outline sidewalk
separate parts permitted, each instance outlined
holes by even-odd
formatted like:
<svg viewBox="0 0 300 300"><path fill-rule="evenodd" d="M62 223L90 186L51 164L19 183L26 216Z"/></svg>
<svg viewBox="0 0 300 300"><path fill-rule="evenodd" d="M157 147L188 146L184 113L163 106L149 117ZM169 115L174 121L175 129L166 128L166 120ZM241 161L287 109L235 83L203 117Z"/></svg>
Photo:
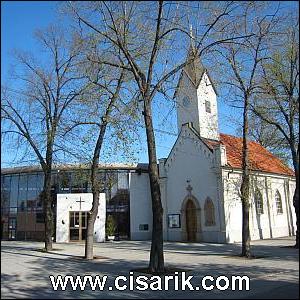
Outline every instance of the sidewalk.
<svg viewBox="0 0 300 300"><path fill-rule="evenodd" d="M200 283L202 278L207 275L216 276L246 275L250 277L250 291L220 291L215 289L211 291L202 290L198 291L175 291L171 288L167 291L153 291L149 290L143 291L133 290L120 291L116 290L94 291L88 288L83 291L69 289L65 291L53 291L48 275L108 275L111 283L117 275L127 276L131 270L147 267L149 257L150 241L127 241L99 244L95 245L95 255L100 257L93 261L86 261L79 257L84 255L84 244L54 244L55 251L46 254L35 250L43 248L43 243L31 242L20 242L6 241L1 243L1 298L207 298L214 298L231 299L235 298L298 299L299 277L299 253L297 249L286 247L294 244L294 238L281 238L283 239L265 240L252 242L252 253L260 258L248 260L238 257L240 250L240 245L232 245L197 243L165 243L165 266L180 268L187 270L187 275L194 275L193 281Z"/></svg>

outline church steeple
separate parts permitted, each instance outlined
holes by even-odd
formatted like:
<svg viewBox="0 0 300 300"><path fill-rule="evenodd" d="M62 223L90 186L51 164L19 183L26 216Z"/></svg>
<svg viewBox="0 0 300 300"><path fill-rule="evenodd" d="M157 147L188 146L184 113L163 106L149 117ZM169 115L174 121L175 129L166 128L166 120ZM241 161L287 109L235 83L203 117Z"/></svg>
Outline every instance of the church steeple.
<svg viewBox="0 0 300 300"><path fill-rule="evenodd" d="M197 49L195 43L195 39L191 27L190 42L186 60L191 61L183 68L175 94L177 105L177 114L178 132L180 132L183 124L191 123L194 129L199 133L201 137L211 139L217 140L219 139L216 91L207 71L204 67L197 52Z"/></svg>
<svg viewBox="0 0 300 300"><path fill-rule="evenodd" d="M195 38L193 34L192 25L190 27L190 44L186 60L193 60L189 64L185 66L183 70L185 71L192 81L195 86L197 87L205 70L204 66L203 66L199 57L197 54L197 50L195 44Z"/></svg>

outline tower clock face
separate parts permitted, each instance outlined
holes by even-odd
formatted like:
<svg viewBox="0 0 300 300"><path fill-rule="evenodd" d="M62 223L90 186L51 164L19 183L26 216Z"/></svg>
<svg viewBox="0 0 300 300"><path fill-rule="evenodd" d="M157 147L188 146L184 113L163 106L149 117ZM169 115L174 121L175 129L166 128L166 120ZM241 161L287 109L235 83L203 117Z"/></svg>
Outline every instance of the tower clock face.
<svg viewBox="0 0 300 300"><path fill-rule="evenodd" d="M189 96L188 98L187 96L183 98L183 106L185 107L189 107L190 105L190 101Z"/></svg>

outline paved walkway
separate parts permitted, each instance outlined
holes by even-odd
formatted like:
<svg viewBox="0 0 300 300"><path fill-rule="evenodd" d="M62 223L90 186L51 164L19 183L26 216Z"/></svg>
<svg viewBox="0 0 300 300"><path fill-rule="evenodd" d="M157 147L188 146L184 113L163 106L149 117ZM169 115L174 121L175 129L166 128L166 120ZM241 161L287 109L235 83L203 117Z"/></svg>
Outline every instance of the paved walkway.
<svg viewBox="0 0 300 300"><path fill-rule="evenodd" d="M259 258L248 260L238 257L241 248L239 244L232 245L197 243L165 243L165 260L166 266L180 268L187 270L187 276L194 275L192 283L200 283L202 278L207 275L215 277L222 275L246 275L250 277L250 291L220 291L216 289L208 292L202 289L195 291L183 290L174 291L172 283L168 291L153 291L149 290L143 291L133 290L119 291L115 289L102 291L92 291L89 285L85 291L73 291L70 287L65 291L60 290L54 291L50 285L49 275L108 275L108 285L112 285L114 278L118 275L127 275L133 269L143 268L147 267L149 257L150 241L125 241L100 244L95 244L95 253L99 258L93 261L86 261L80 258L84 253L84 244L54 244L54 251L46 254L36 250L43 248L43 243L6 241L1 243L1 298L8 298L208 298L236 299L245 298L284 299L297 299L299 284L299 251L289 246L294 244L294 238L282 238L270 240L264 240L252 242L252 253Z"/></svg>

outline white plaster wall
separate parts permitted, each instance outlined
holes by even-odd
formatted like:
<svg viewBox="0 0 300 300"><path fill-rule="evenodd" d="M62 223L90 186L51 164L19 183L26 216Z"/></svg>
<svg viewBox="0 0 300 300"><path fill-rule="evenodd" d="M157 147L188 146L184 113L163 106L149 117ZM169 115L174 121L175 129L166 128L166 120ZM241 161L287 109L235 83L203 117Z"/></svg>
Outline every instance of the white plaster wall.
<svg viewBox="0 0 300 300"><path fill-rule="evenodd" d="M281 176L275 176L271 175L267 176L265 174L252 176L251 182L250 209L250 234L252 240L287 236L291 234L291 225L288 219L289 217L289 209L287 205L287 199L284 184L285 178ZM224 193L225 222L226 226L226 233L227 241L231 243L242 241L242 206L240 198L241 172L233 172L223 171ZM257 216L254 198L254 186L261 192L263 200L264 212L263 214ZM277 190L279 191L281 196L283 209L283 214L277 214L277 210L275 200L275 194Z"/></svg>
<svg viewBox="0 0 300 300"><path fill-rule="evenodd" d="M268 207L268 202L266 184L264 176L254 176L251 181L250 198L251 207L250 208L250 235L252 240L256 240L260 239L271 238L272 234L272 215L271 206L272 200L269 196L269 210ZM257 214L254 195L257 188L261 193L263 201L263 208L264 214ZM269 181L268 184L271 188L273 182ZM271 190L268 189L270 195Z"/></svg>
<svg viewBox="0 0 300 300"><path fill-rule="evenodd" d="M151 195L150 190L149 177L148 173L142 173L139 176L138 173L131 173L129 182L130 196L130 236L131 240L147 240L151 239L152 229L152 212ZM140 230L140 224L148 224L148 231Z"/></svg>
<svg viewBox="0 0 300 300"><path fill-rule="evenodd" d="M57 194L57 210L56 233L56 242L60 243L65 242L69 242L69 212L72 211L89 211L92 207L92 203L93 197L92 193L73 193L71 194ZM101 193L99 197L99 205L98 214L95 222L94 231L94 240L97 242L105 242L105 230L106 208L106 203L105 194ZM81 210L80 209L80 202L79 204L80 196L82 201L81 206Z"/></svg>
<svg viewBox="0 0 300 300"><path fill-rule="evenodd" d="M223 175L224 195L225 224L226 230L226 241L232 243L241 241L242 235L241 227L242 221L242 207L239 195L239 191L241 182L241 176L238 174L227 172L222 171ZM228 179L228 173L230 177Z"/></svg>
<svg viewBox="0 0 300 300"><path fill-rule="evenodd" d="M198 115L199 130L201 137L205 138L219 140L218 117L217 101L217 97L209 78L205 72L197 89L198 107L199 112ZM206 112L205 105L205 101L209 101L211 106L211 112Z"/></svg>
<svg viewBox="0 0 300 300"><path fill-rule="evenodd" d="M289 213L288 210L286 198L285 184L284 179L276 178L267 178L268 185L268 189L270 209L270 219L272 227L271 232L272 237L288 236L290 233L289 226L290 226L288 218ZM277 189L281 196L283 212L282 214L277 214L277 208L275 198L276 193Z"/></svg>
<svg viewBox="0 0 300 300"><path fill-rule="evenodd" d="M181 133L174 146L166 162L167 180L167 208L164 215L166 219L168 214L181 214L181 220L184 219L181 211L183 202L188 193L186 189L188 185L187 180L190 180L190 184L193 189L191 193L198 201L200 205L200 216L201 230L199 240L210 242L225 242L220 229L220 205L218 191L217 187L218 183L213 161L214 155L204 144L187 126L184 126ZM207 197L210 197L214 204L215 212L215 218L216 222L215 226L205 226L204 211L204 204ZM168 228L168 240L181 241L183 238L183 223L181 228Z"/></svg>
<svg viewBox="0 0 300 300"><path fill-rule="evenodd" d="M117 185L118 185L118 189L128 189L129 185L129 177L127 172L118 172L117 176L118 180Z"/></svg>

